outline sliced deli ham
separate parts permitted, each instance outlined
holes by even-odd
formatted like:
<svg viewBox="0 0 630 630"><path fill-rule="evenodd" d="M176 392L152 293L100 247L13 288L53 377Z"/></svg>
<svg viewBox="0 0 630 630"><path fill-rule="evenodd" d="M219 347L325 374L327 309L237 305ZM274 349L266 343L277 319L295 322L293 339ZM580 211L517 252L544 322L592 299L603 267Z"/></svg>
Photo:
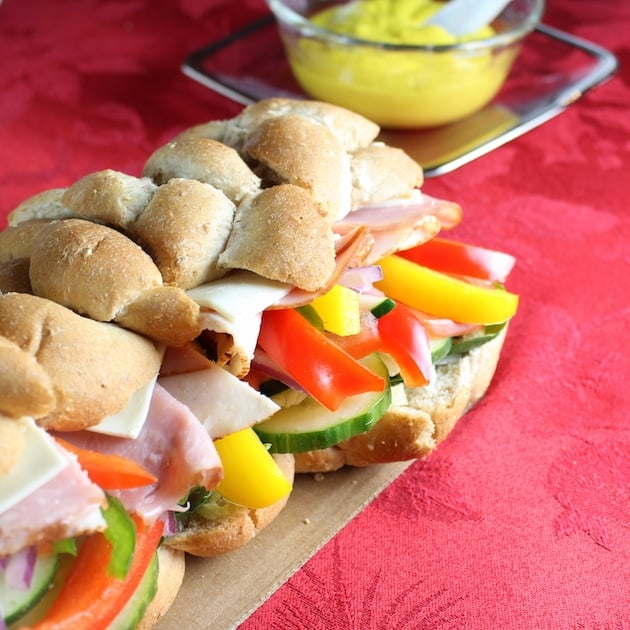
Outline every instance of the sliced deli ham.
<svg viewBox="0 0 630 630"><path fill-rule="evenodd" d="M434 198L419 191L408 198L372 206L366 206L355 210L333 225L334 233L342 235L358 226L364 226L374 240L372 248L361 263L368 265L374 263L386 255L424 243L432 238L442 229L451 229L460 223L462 214L460 206L455 203Z"/></svg>
<svg viewBox="0 0 630 630"><path fill-rule="evenodd" d="M365 206L351 212L332 226L336 239L336 267L326 286L317 292L310 292L296 288L275 303L271 308L294 308L308 303L338 282L342 273L349 269L374 265L384 256L422 244L437 235L441 229L449 229L455 227L461 220L462 212L460 206L454 202L437 199L416 190L410 197L371 206Z"/></svg>
<svg viewBox="0 0 630 630"><path fill-rule="evenodd" d="M57 446L68 464L57 474L8 510L0 514L0 556L11 554L28 546L52 540L56 540L104 530L106 525L100 509L107 504L104 492L89 480L88 476L80 467L75 457Z"/></svg>
<svg viewBox="0 0 630 630"><path fill-rule="evenodd" d="M130 490L111 491L112 495L117 496L129 511L137 513L147 520L158 518L184 498L193 487L202 486L208 489L214 488L222 478L223 468L211 438L198 420L186 406L176 400L158 383L154 390L147 419L139 436L135 439L120 438L96 434L86 431L63 434L63 438L80 447L126 457L135 460L156 476L158 481L151 485Z"/></svg>

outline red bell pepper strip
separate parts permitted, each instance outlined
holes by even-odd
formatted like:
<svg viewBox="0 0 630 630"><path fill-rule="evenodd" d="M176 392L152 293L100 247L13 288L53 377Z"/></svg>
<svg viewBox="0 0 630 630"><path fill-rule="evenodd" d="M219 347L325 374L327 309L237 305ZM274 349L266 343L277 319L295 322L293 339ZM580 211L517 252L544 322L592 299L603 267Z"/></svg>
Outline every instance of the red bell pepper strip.
<svg viewBox="0 0 630 630"><path fill-rule="evenodd" d="M328 409L335 410L346 397L369 391L383 391L385 386L384 379L370 371L315 328L301 315L293 309L267 310L263 315L258 341L263 350L275 361L311 396Z"/></svg>
<svg viewBox="0 0 630 630"><path fill-rule="evenodd" d="M31 627L31 630L105 630L121 611L138 587L160 542L163 531L164 524L160 519L147 527L137 516L135 520L137 529L133 562L124 580L112 576L107 570L111 553L111 545L102 533L93 534L84 541L63 587L43 620Z"/></svg>
<svg viewBox="0 0 630 630"><path fill-rule="evenodd" d="M361 314L361 327L360 332L354 335L340 336L329 333L327 335L336 345L356 359L361 359L375 352L383 350L381 338L378 329L377 318L370 312L368 311Z"/></svg>
<svg viewBox="0 0 630 630"><path fill-rule="evenodd" d="M436 237L420 245L410 249L398 252L399 256L416 263L444 273L472 277L494 282L504 282L514 266L516 261L514 257L505 253L451 240Z"/></svg>
<svg viewBox="0 0 630 630"><path fill-rule="evenodd" d="M363 313L361 320L361 332L356 335L341 337L331 336L334 341L345 351L357 359L364 357L374 352L380 352L388 354L395 360L406 385L413 387L423 386L428 382L432 373L430 341L429 335L426 327L415 311L397 302L396 308L378 319L370 312Z"/></svg>
<svg viewBox="0 0 630 630"><path fill-rule="evenodd" d="M71 453L75 454L81 467L85 470L92 482L96 484L105 490L126 489L149 485L156 482L157 478L134 460L113 454L106 454L91 450L78 447L63 439L56 437L57 443Z"/></svg>
<svg viewBox="0 0 630 630"><path fill-rule="evenodd" d="M409 387L422 387L429 382L433 370L432 366L430 342L426 329L410 310L398 302L395 307L385 315L378 319L378 329L381 339L383 352L389 354L399 367L401 376L405 385Z"/></svg>

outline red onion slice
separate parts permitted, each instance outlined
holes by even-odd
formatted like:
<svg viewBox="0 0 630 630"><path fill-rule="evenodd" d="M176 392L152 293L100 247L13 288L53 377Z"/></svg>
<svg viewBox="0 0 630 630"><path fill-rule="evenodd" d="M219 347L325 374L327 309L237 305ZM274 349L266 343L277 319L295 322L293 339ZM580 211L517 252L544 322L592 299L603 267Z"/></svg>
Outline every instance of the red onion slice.
<svg viewBox="0 0 630 630"><path fill-rule="evenodd" d="M37 557L37 548L34 546L29 546L7 557L3 567L4 571L6 584L10 587L17 590L27 590L30 588L33 576L35 564Z"/></svg>

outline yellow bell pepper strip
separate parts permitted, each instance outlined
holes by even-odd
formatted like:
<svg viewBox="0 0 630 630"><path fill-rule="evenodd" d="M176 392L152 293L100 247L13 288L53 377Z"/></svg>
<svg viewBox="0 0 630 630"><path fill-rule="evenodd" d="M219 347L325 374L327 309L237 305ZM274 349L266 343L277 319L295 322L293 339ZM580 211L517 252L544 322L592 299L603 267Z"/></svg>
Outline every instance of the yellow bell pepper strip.
<svg viewBox="0 0 630 630"><path fill-rule="evenodd" d="M504 282L515 265L516 259L512 256L506 253L456 241L436 237L414 248L398 252L398 255L406 259L429 268L445 273L476 278L493 282Z"/></svg>
<svg viewBox="0 0 630 630"><path fill-rule="evenodd" d="M421 387L427 384L430 380L433 370L429 335L424 327L409 309L398 302L393 309L378 319L377 324L381 339L382 351L388 354L398 365L404 384L408 387Z"/></svg>
<svg viewBox="0 0 630 630"><path fill-rule="evenodd" d="M427 268L396 255L390 255L378 261L383 271L383 279L375 283L376 287L390 297L411 307L431 314L461 322L488 325L507 321L515 314L518 306L518 296L505 290L482 287Z"/></svg>
<svg viewBox="0 0 630 630"><path fill-rule="evenodd" d="M110 543L102 533L96 533L85 539L61 591L42 621L32 626L31 630L65 630L72 628L79 630L106 630L123 608L138 587L161 540L164 524L160 519L150 525L144 524L139 518L134 517L136 528L136 541L132 563L124 580L114 577L108 570L112 547Z"/></svg>
<svg viewBox="0 0 630 630"><path fill-rule="evenodd" d="M386 383L383 378L375 374L339 347L314 327L294 309L283 309L264 311L258 342L262 349L280 366L311 396L331 411L336 410L344 399L352 395L367 392L384 391Z"/></svg>
<svg viewBox="0 0 630 630"><path fill-rule="evenodd" d="M214 490L232 502L251 508L261 508L269 506L287 496L292 488L292 483L284 476L271 455L251 427L218 439L214 443L224 468L224 477Z"/></svg>
<svg viewBox="0 0 630 630"><path fill-rule="evenodd" d="M360 317L359 294L349 288L336 284L326 293L314 299L311 304L321 319L324 329L341 337L360 333Z"/></svg>

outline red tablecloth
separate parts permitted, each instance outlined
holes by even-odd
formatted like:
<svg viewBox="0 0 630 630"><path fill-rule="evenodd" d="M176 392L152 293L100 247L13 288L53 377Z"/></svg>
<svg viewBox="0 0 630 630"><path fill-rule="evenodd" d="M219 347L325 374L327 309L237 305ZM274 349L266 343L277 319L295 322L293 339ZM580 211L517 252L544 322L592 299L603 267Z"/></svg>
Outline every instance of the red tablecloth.
<svg viewBox="0 0 630 630"><path fill-rule="evenodd" d="M242 626L243 630L262 628L352 630L396 628L571 629L630 629L630 456L628 322L630 289L629 206L630 140L629 3L624 0L550 0L544 22L611 48L622 62L619 73L548 123L456 171L426 182L427 193L460 201L466 217L454 236L513 253L519 260L508 285L522 300L490 392L433 456L415 464L324 547ZM202 121L234 115L240 107L183 76L179 67L186 54L266 11L260 0L127 0L6 0L0 10L0 222L19 201L41 190L66 185L91 171L109 167L137 175L148 154L183 128Z"/></svg>

